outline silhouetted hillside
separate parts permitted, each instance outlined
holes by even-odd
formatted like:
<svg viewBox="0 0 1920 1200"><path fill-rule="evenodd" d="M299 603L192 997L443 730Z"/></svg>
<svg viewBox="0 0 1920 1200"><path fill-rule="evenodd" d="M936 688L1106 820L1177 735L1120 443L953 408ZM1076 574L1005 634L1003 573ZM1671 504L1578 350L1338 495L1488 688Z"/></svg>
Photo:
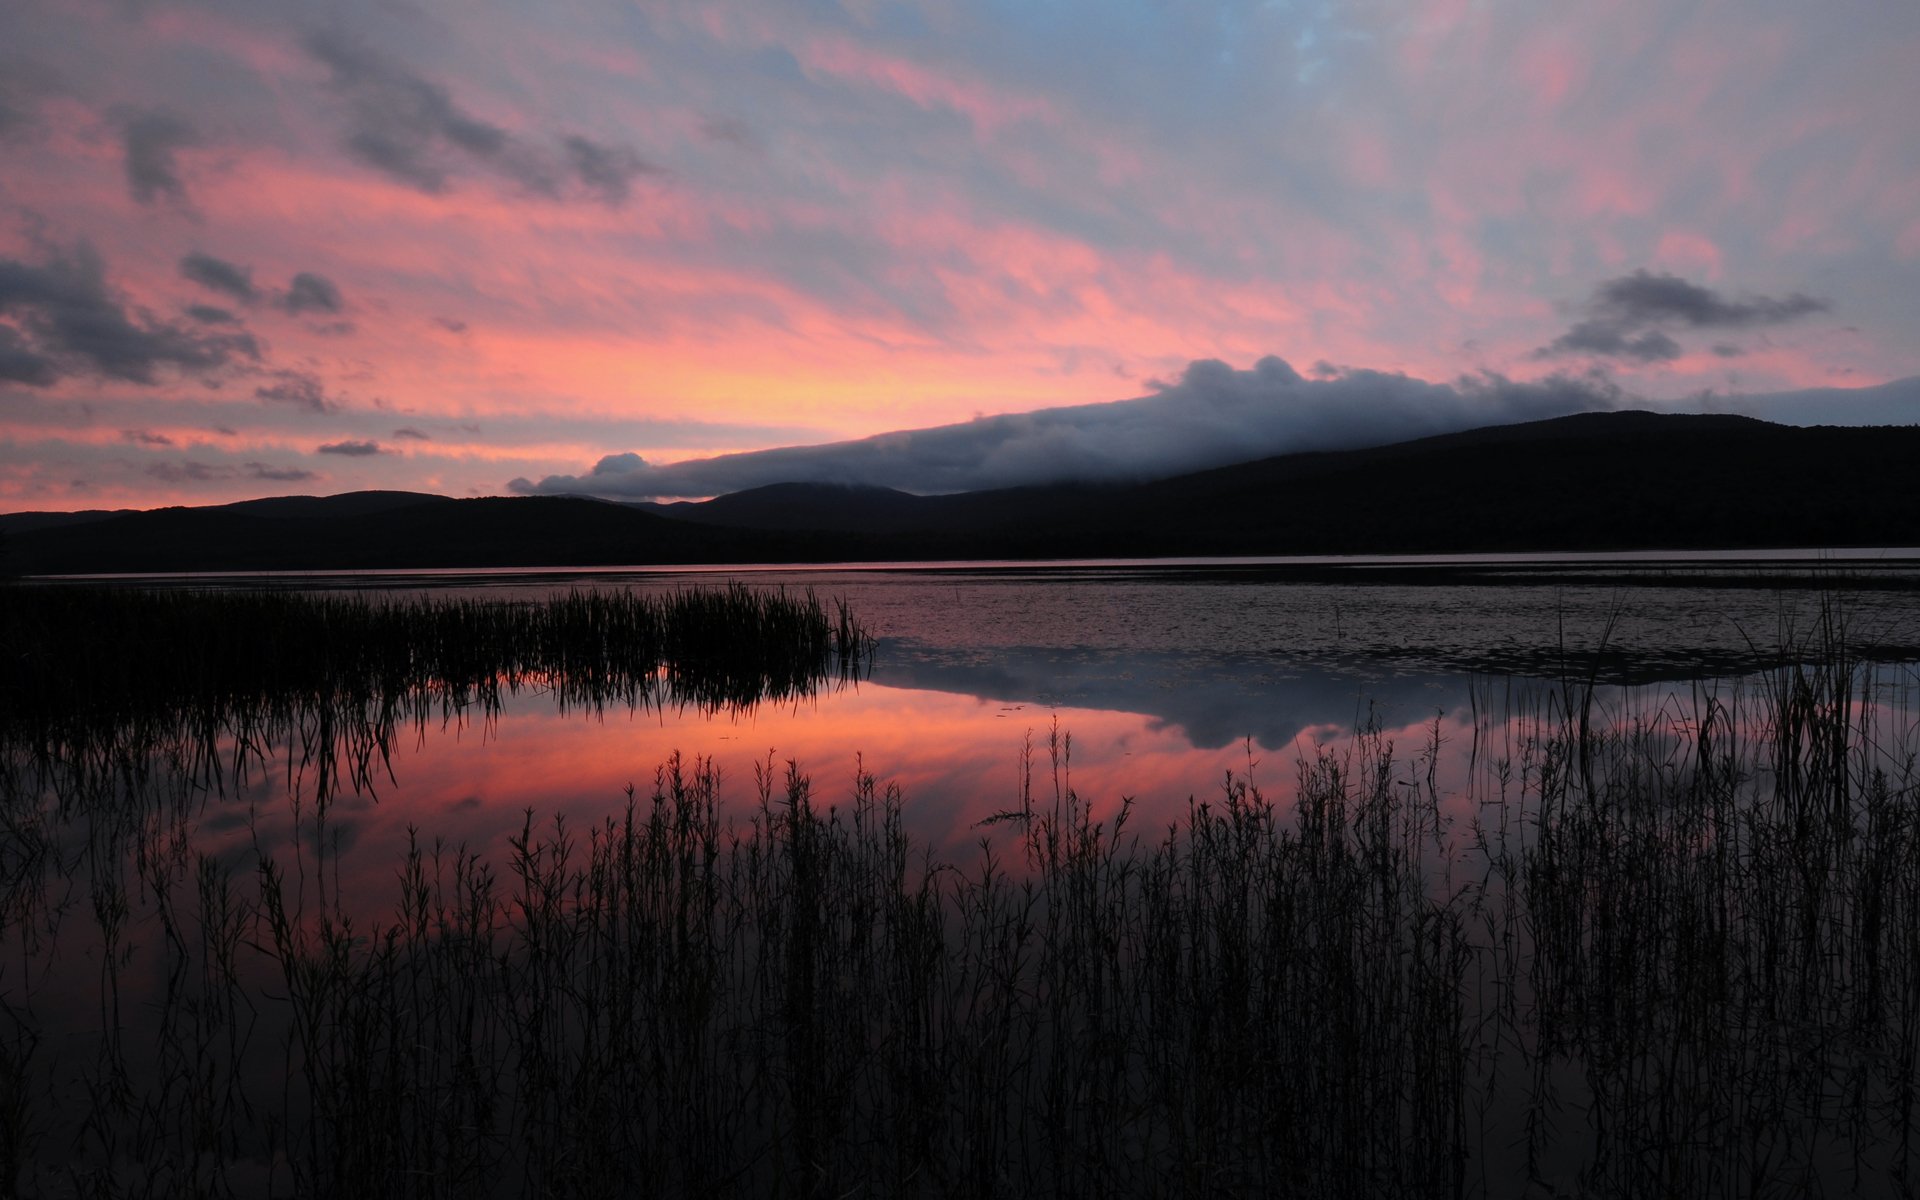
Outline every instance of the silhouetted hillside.
<svg viewBox="0 0 1920 1200"><path fill-rule="evenodd" d="M1039 557L1323 554L1920 545L1920 492L1910 481L1920 457L1920 427L1797 429L1734 416L1680 416L1630 412L1594 414L1484 429L1357 451L1290 455L1138 485L1063 485L920 497L884 489L795 484L756 489L698 504L630 505L561 497L454 500L411 493L358 493L329 498L287 497L207 508L173 508L10 530L7 568L23 572L339 569Z"/></svg>
<svg viewBox="0 0 1920 1200"><path fill-rule="evenodd" d="M358 569L678 563L793 557L806 541L748 532L710 530L591 499L545 498L427 499L419 503L354 512L305 516L261 516L237 506L162 509L73 526L12 535L11 569L28 573L65 573L233 570Z"/></svg>

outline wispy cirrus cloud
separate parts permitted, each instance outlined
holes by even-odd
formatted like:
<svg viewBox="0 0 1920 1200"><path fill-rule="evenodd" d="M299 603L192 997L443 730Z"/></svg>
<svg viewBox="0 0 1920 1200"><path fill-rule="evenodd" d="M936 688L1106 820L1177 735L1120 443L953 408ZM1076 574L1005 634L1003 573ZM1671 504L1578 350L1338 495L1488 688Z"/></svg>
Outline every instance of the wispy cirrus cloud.
<svg viewBox="0 0 1920 1200"><path fill-rule="evenodd" d="M331 412L338 406L327 394L323 382L317 375L287 368L273 372L273 382L256 386L253 393L256 399L315 414Z"/></svg>
<svg viewBox="0 0 1920 1200"><path fill-rule="evenodd" d="M250 269L199 251L194 251L181 258L178 265L182 277L241 304L250 304L258 299L258 292L252 280Z"/></svg>
<svg viewBox="0 0 1920 1200"><path fill-rule="evenodd" d="M599 141L575 132L559 136L551 144L522 136L474 113L454 99L450 90L351 34L336 30L311 33L303 41L304 50L330 70L332 90L344 99L350 113L344 145L355 158L395 180L433 195L446 191L461 173L475 167L548 198L583 193L615 206L627 201L634 179L661 171L628 145Z"/></svg>
<svg viewBox="0 0 1920 1200"><path fill-rule="evenodd" d="M238 481L278 483L307 481L319 478L317 473L301 468L278 465L252 460L237 464L187 459L175 461L171 460L149 464L143 471L148 477L171 485L215 485Z"/></svg>
<svg viewBox="0 0 1920 1200"><path fill-rule="evenodd" d="M316 472L299 467L277 466L256 461L248 461L244 466L247 474L250 478L266 482L296 482L313 480L321 477Z"/></svg>

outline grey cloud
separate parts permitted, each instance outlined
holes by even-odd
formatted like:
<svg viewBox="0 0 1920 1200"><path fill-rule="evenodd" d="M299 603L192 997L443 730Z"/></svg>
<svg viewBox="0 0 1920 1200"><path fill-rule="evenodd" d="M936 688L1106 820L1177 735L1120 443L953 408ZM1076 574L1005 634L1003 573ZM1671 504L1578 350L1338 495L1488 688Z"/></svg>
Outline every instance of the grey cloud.
<svg viewBox="0 0 1920 1200"><path fill-rule="evenodd" d="M89 374L143 384L155 383L162 367L192 372L213 370L241 358L258 360L258 345L248 333L202 331L169 324L123 304L109 291L103 266L96 253L84 243L69 252L53 251L41 265L0 258L0 317L12 318L16 327L7 338L0 338L0 359L6 356L9 340L16 355L25 354L36 360L25 364L43 386L69 374Z"/></svg>
<svg viewBox="0 0 1920 1200"><path fill-rule="evenodd" d="M129 194L139 203L150 205L166 199L184 205L188 199L185 186L180 176L176 156L178 150L195 145L199 140L197 132L184 120L165 112L149 112L130 116L122 121L120 129Z"/></svg>
<svg viewBox="0 0 1920 1200"><path fill-rule="evenodd" d="M194 320L203 324L237 324L239 319L232 312L216 306L196 304L186 308L187 315Z"/></svg>
<svg viewBox="0 0 1920 1200"><path fill-rule="evenodd" d="M1620 395L1601 384L1559 376L1531 384L1483 374L1440 385L1389 373L1346 369L1330 379L1307 380L1279 357L1267 357L1246 371L1210 359L1192 362L1178 381L1140 398L982 418L970 422L811 447L789 447L657 466L632 453L604 456L586 475L511 481L515 492L538 494L583 493L621 497L679 497L716 495L780 481L872 484L925 494L1063 481L1142 480L1296 451L1361 447L1479 426L1616 406Z"/></svg>
<svg viewBox="0 0 1920 1200"><path fill-rule="evenodd" d="M436 324L446 331L457 334L466 332L469 327L465 321L446 317L434 317Z"/></svg>
<svg viewBox="0 0 1920 1200"><path fill-rule="evenodd" d="M1600 283L1583 307L1586 317L1533 355L1538 359L1582 355L1648 362L1672 361L1684 351L1667 329L1739 330L1784 323L1831 309L1827 302L1795 291L1781 298L1755 294L1735 299L1672 275L1650 273L1644 269ZM1720 342L1712 347L1714 353L1726 358L1742 353L1738 346Z"/></svg>
<svg viewBox="0 0 1920 1200"><path fill-rule="evenodd" d="M377 455L383 453L382 447L375 441L346 440L341 442L322 444L317 447L317 453L351 457L364 457Z"/></svg>
<svg viewBox="0 0 1920 1200"><path fill-rule="evenodd" d="M297 408L316 413L324 413L332 410L334 405L326 396L320 380L312 375L289 370L275 372L276 382L255 387L256 398Z"/></svg>
<svg viewBox="0 0 1920 1200"><path fill-rule="evenodd" d="M169 447L175 444L173 439L163 434L158 434L145 430L130 429L121 431L123 440L138 445L154 447Z"/></svg>
<svg viewBox="0 0 1920 1200"><path fill-rule="evenodd" d="M32 123L32 106L30 102L6 75L11 74L13 63L0 63L0 140L29 128Z"/></svg>
<svg viewBox="0 0 1920 1200"><path fill-rule="evenodd" d="M392 436L397 439L418 440L426 441L431 439L430 435L420 430L410 427L403 427L393 431Z"/></svg>
<svg viewBox="0 0 1920 1200"><path fill-rule="evenodd" d="M581 183L608 204L617 206L628 198L632 181L640 175L658 173L659 169L645 160L630 147L600 144L580 136L569 136L564 143L570 166Z"/></svg>
<svg viewBox="0 0 1920 1200"><path fill-rule="evenodd" d="M201 252L186 254L178 263L181 276L208 289L225 295L242 303L253 303L258 297L248 269Z"/></svg>
<svg viewBox="0 0 1920 1200"><path fill-rule="evenodd" d="M280 301L280 306L290 314L318 313L337 314L344 310L344 300L338 287L325 277L309 272L301 272L294 276L287 291Z"/></svg>
<svg viewBox="0 0 1920 1200"><path fill-rule="evenodd" d="M579 134L560 138L557 151L516 135L463 109L445 88L351 37L333 33L315 33L305 40L306 51L330 70L332 90L345 99L350 111L345 145L350 154L395 180L430 194L444 192L460 167L475 164L539 194L560 197L573 182L586 194L613 205L626 200L634 178L659 170L628 146L596 142Z"/></svg>
<svg viewBox="0 0 1920 1200"><path fill-rule="evenodd" d="M355 40L339 35L321 32L307 37L304 48L331 71L333 88L347 99L352 111L346 144L350 152L367 164L397 180L428 192L442 191L446 181L445 151L450 148L484 159L498 155L509 140L506 131L462 111L442 87L408 71Z"/></svg>
<svg viewBox="0 0 1920 1200"><path fill-rule="evenodd" d="M1544 357L1584 354L1631 359L1643 362L1670 361L1681 357L1682 349L1674 339L1656 329L1635 334L1628 329L1599 319L1578 323L1539 352Z"/></svg>
<svg viewBox="0 0 1920 1200"><path fill-rule="evenodd" d="M231 466L209 464L195 460L187 460L179 463L162 462L149 465L144 472L149 476L167 483L201 482L214 482L233 478L238 472Z"/></svg>
<svg viewBox="0 0 1920 1200"><path fill-rule="evenodd" d="M1725 298L1711 290L1671 275L1649 273L1643 269L1599 285L1589 306L1596 316L1621 324L1637 326L1671 321L1698 328L1741 328L1778 323L1829 310L1829 303L1797 292L1781 298L1754 296L1738 301Z"/></svg>
<svg viewBox="0 0 1920 1200"><path fill-rule="evenodd" d="M19 333L6 324L0 324L0 381L24 384L39 387L51 386L59 377L57 366L51 359L35 351Z"/></svg>
<svg viewBox="0 0 1920 1200"><path fill-rule="evenodd" d="M702 119L699 127L702 135L712 141L730 144L745 150L756 150L760 148L759 140L748 125L736 118L720 116L710 116Z"/></svg>
<svg viewBox="0 0 1920 1200"><path fill-rule="evenodd" d="M319 477L315 472L295 467L278 467L255 461L250 461L245 464L249 477L259 480L277 482L293 482L309 480Z"/></svg>

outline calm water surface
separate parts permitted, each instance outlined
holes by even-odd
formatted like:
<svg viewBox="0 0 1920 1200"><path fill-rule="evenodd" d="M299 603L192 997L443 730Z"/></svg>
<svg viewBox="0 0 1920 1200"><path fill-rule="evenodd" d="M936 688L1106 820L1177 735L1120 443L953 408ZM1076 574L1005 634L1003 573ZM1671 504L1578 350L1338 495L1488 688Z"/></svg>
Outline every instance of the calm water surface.
<svg viewBox="0 0 1920 1200"><path fill-rule="evenodd" d="M371 886L386 878L408 825L469 846L501 848L528 812L594 822L623 805L629 784L645 795L657 768L675 754L715 761L728 797L751 801L756 771L798 764L828 804L847 792L860 769L906 792L912 833L946 855L969 847L983 818L1011 806L1027 773L1051 783L1056 760L1079 795L1109 807L1128 797L1154 823L1173 818L1192 796L1208 797L1231 772L1283 794L1301 759L1374 726L1410 755L1437 737L1454 767L1463 771L1476 726L1509 710L1535 712L1552 697L1593 681L1619 715L1690 702L1704 680L1724 689L1819 642L1824 611L1876 670L1874 687L1894 705L1908 704L1920 651L1920 587L1826 593L1802 587L1693 587L1587 582L1580 562L1532 583L1391 584L1275 581L1256 566L1122 564L817 570L595 572L271 579L271 586L356 587L379 595L453 591L508 600L538 598L571 588L664 591L733 580L842 598L878 640L868 676L805 700L716 715L687 710L562 712L538 689L510 696L500 713L430 722L409 732L371 788L335 799L330 828ZM209 824L269 814L285 809L288 772L258 771Z"/></svg>

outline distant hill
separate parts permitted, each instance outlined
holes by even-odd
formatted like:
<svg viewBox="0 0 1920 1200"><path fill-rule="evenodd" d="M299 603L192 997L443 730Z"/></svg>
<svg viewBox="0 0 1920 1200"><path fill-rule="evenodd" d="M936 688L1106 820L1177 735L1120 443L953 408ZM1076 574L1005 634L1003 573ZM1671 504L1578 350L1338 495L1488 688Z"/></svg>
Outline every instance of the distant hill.
<svg viewBox="0 0 1920 1200"><path fill-rule="evenodd" d="M272 497L238 502L218 507L225 511L275 519L308 519L364 516L422 504L450 502L448 497L433 494L402 491L363 491L325 497L303 496Z"/></svg>
<svg viewBox="0 0 1920 1200"><path fill-rule="evenodd" d="M16 533L81 524L128 514L140 510L85 510L69 512L32 511L5 514L0 514L0 534Z"/></svg>
<svg viewBox="0 0 1920 1200"><path fill-rule="evenodd" d="M29 573L591 565L913 559L1274 554L1335 554L1920 545L1920 490L1910 482L1920 455L1920 427L1786 427L1737 416L1589 413L1464 432L1358 451L1289 455L1141 484L1032 487L924 497L883 489L799 483L759 488L697 504L635 505L566 497L454 499L400 492L274 498L220 506L95 515L76 522L0 523L7 536L5 569Z"/></svg>
<svg viewBox="0 0 1920 1200"><path fill-rule="evenodd" d="M44 529L11 535L6 568L17 572L47 574L229 570L370 569L632 564L720 561L789 557L807 548L805 539L777 540L762 534L713 531L594 500L578 498L427 498L405 505L358 504L359 494L348 494L336 505L266 504L264 517L247 505L152 510L74 526Z"/></svg>

